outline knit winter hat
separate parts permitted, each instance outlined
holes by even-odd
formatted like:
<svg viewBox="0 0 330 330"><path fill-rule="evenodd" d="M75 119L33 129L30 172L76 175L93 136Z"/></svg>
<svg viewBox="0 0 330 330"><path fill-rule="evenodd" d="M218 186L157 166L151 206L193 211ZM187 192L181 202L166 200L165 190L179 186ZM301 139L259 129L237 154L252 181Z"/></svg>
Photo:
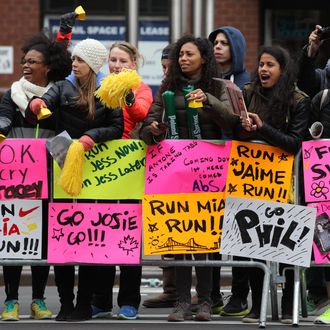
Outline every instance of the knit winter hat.
<svg viewBox="0 0 330 330"><path fill-rule="evenodd" d="M97 74L107 59L108 53L105 47L102 43L97 40L93 39L85 39L76 44L72 52L72 56L77 56L87 63L93 71Z"/></svg>

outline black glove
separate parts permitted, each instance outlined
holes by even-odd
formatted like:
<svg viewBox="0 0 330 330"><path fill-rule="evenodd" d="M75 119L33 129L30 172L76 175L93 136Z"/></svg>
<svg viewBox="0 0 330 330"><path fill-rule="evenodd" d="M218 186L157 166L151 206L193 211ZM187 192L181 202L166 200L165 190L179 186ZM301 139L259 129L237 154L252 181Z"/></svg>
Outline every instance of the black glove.
<svg viewBox="0 0 330 330"><path fill-rule="evenodd" d="M72 31L72 27L74 26L76 21L76 17L78 16L75 12L71 12L69 13L63 14L60 19L60 32L63 34L67 34L71 32Z"/></svg>
<svg viewBox="0 0 330 330"><path fill-rule="evenodd" d="M125 104L130 107L131 106L133 105L135 101L135 97L133 92L132 91L128 93L125 98Z"/></svg>

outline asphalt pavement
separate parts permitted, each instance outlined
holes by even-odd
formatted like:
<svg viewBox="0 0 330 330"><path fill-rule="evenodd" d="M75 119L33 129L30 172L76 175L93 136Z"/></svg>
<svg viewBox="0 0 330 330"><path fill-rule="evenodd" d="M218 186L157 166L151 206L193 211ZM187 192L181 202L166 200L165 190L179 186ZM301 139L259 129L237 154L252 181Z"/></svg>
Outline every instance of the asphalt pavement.
<svg viewBox="0 0 330 330"><path fill-rule="evenodd" d="M20 313L21 320L17 322L0 322L0 330L12 328L19 329L34 329L39 325L43 329L53 329L57 328L74 330L77 329L138 329L196 329L203 327L202 329L228 329L233 330L247 328L258 328L258 324L242 324L240 318L222 317L214 314L212 322L202 322L188 321L177 323L171 323L167 322L167 316L171 310L170 308L154 309L146 308L141 305L139 312L139 318L133 321L117 320L115 315L119 307L114 307L114 316L110 319L103 320L99 319L76 323L58 322L51 320L33 320L29 318L29 306L31 302L31 288L28 286L21 286L19 291ZM59 308L59 305L56 287L52 286L48 286L45 294L48 307L52 310L55 316ZM152 295L162 292L161 287L154 288L149 286L141 286L142 301ZM288 325L282 325L280 322L272 322L269 307L268 312L267 328L274 329L288 327ZM310 329L323 326L313 324L313 318L300 320L300 327L306 329ZM223 291L225 296L230 295L230 287L226 287ZM115 288L114 303L116 300L116 295L118 291L118 287Z"/></svg>

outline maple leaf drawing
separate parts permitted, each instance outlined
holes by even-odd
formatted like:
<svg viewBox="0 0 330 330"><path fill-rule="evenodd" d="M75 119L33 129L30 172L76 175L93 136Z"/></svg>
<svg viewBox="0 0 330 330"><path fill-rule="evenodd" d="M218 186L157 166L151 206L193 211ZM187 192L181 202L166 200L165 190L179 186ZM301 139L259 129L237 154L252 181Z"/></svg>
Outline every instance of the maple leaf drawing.
<svg viewBox="0 0 330 330"><path fill-rule="evenodd" d="M130 252L133 253L136 248L137 250L139 246L139 242L134 238L129 235L125 237L124 236L123 240L120 240L118 247L122 249L124 252L125 250L128 256Z"/></svg>

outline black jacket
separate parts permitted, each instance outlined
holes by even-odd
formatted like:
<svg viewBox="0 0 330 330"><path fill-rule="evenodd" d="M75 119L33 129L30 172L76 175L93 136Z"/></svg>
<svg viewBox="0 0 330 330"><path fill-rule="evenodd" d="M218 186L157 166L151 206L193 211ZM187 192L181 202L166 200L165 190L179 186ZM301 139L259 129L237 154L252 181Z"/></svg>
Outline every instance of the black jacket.
<svg viewBox="0 0 330 330"><path fill-rule="evenodd" d="M303 91L308 94L311 99L320 91L327 88L330 88L330 58L327 62L325 68L321 69L315 67L315 58L311 58L307 56L307 46L305 46L302 51L299 60L299 69L297 85Z"/></svg>
<svg viewBox="0 0 330 330"><path fill-rule="evenodd" d="M322 109L320 109L320 103L323 91L320 91L312 100L312 112L310 120L310 125L316 121L322 122L323 126L323 132L321 138L330 138L330 91L329 91L327 96L324 101L322 107Z"/></svg>
<svg viewBox="0 0 330 330"><path fill-rule="evenodd" d="M11 97L11 88L5 94L2 99L0 105L0 133L11 138L36 138L36 125L29 122L24 117L17 106L13 101ZM55 128L53 121L49 118L40 122L38 130L38 138L46 138L54 136L54 132Z"/></svg>
<svg viewBox="0 0 330 330"><path fill-rule="evenodd" d="M87 118L88 112L78 108L75 104L75 97L77 97L78 93L73 81L66 79L55 84L42 98L48 107L53 113L51 118L55 124L55 132L58 134L65 130L67 131L72 138L78 139L83 135L89 135L96 143L103 142L114 139L120 139L123 133L124 124L122 110L120 109L110 109L101 104L99 99L95 97L95 110L94 119L90 120ZM26 119L33 123L37 121L36 117L28 107L26 111Z"/></svg>
<svg viewBox="0 0 330 330"><path fill-rule="evenodd" d="M291 153L296 154L299 150L302 142L306 134L311 110L311 102L309 97L297 88L294 92L292 105L288 108L287 117L285 121L285 125L279 129L275 128L266 122L264 121L263 114L261 109L267 109L267 111L276 111L276 109L267 108L269 101L266 97L256 91L253 82L245 85L243 93L245 102L249 112L256 113L258 114L263 123L262 127L256 131L251 133L246 131L242 128L237 131L237 138L241 140L262 140L274 146L278 147Z"/></svg>

